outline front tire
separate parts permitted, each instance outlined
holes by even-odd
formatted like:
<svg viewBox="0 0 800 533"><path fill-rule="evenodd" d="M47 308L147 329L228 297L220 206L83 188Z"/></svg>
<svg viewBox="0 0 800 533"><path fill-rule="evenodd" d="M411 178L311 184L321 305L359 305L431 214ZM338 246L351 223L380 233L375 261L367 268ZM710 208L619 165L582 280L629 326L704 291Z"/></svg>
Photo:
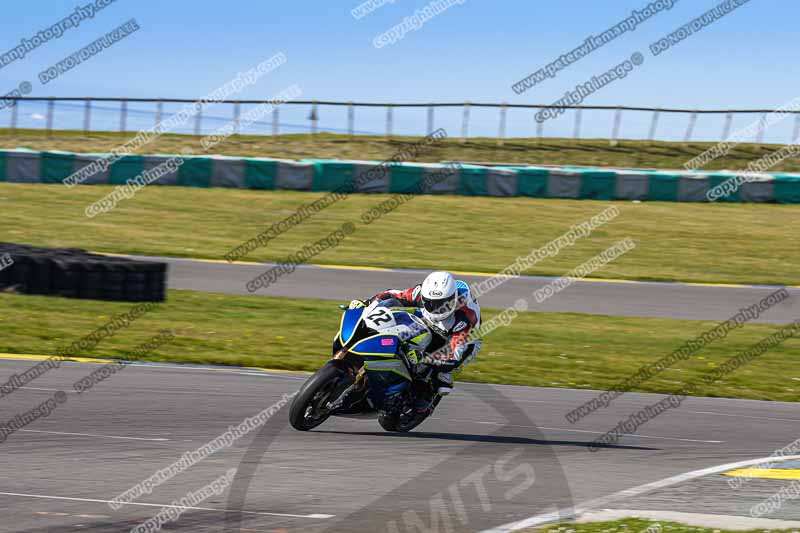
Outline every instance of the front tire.
<svg viewBox="0 0 800 533"><path fill-rule="evenodd" d="M292 403L289 414L290 423L296 430L307 431L321 424L328 419L331 413L324 407L331 399L331 395L336 389L344 373L333 365L327 364L309 378L302 387Z"/></svg>

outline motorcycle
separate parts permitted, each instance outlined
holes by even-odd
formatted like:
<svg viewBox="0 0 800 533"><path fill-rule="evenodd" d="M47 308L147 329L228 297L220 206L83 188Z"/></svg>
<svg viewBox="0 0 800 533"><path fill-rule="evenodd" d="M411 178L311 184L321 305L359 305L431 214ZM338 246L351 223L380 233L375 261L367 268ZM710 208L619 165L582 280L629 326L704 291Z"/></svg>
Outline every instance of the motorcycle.
<svg viewBox="0 0 800 533"><path fill-rule="evenodd" d="M352 309L340 306L343 310L339 330L334 338L331 359L305 382L292 402L289 415L291 424L296 430L306 431L319 426L331 416L358 418L377 418L384 431L405 432L412 430L430 416L441 399L440 395L434 394L430 408L420 413L415 407L416 398L425 391L419 385L429 381L431 370L430 361L422 356L434 341L433 333L425 321L416 314L397 307L391 299L374 302L368 306Z"/></svg>

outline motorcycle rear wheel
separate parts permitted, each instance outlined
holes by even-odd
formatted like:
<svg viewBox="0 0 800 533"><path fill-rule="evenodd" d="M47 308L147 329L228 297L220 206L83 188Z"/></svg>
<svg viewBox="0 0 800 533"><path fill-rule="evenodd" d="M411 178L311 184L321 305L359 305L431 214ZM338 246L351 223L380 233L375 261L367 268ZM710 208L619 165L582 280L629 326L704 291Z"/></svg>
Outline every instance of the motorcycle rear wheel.
<svg viewBox="0 0 800 533"><path fill-rule="evenodd" d="M409 420L403 420L400 413L386 414L381 414L378 419L379 423L384 430L391 432L406 432L410 431L419 425L432 414L432 410L425 413L415 413L415 416Z"/></svg>
<svg viewBox="0 0 800 533"><path fill-rule="evenodd" d="M343 375L342 371L333 365L327 364L311 376L304 384L292 403L289 414L290 423L296 430L307 431L318 426L330 417L330 412L324 407L332 398L330 397Z"/></svg>

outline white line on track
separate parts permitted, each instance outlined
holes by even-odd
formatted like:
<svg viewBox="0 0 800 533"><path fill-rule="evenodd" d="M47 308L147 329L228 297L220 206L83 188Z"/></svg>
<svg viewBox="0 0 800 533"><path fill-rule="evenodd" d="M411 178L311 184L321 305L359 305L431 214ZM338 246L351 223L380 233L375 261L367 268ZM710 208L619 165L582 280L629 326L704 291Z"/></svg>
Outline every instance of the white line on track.
<svg viewBox="0 0 800 533"><path fill-rule="evenodd" d="M258 392L254 392L246 394L238 394L231 392L214 392L203 390L191 390L183 391L160 389L137 388L130 390L135 390L136 393L149 392L174 395L187 395L220 396L229 397L233 396L246 397L257 396L262 399L264 393ZM52 388L20 387L20 390L52 391L53 392L60 391L63 389ZM69 390L63 391L69 394L79 394L77 391ZM261 374L253 374L256 375L263 375Z"/></svg>
<svg viewBox="0 0 800 533"><path fill-rule="evenodd" d="M228 374L251 375L266 377L276 377L295 380L300 379L305 380L309 376L296 376L289 373L279 372L271 373L268 369L261 371L255 371L236 367L226 368L195 366L186 366L178 364L142 363L133 363L129 366L144 368L163 368L175 370L194 371L210 371ZM297 372L303 374L300 370Z"/></svg>
<svg viewBox="0 0 800 533"><path fill-rule="evenodd" d="M186 509L230 513L236 513L256 515L296 518L326 519L334 517L336 515L322 514L311 514L305 515L267 512L221 509L189 506L187 507L168 504L142 503L140 502L131 502L122 504L127 505L166 508ZM72 501L95 503L109 503L113 500L94 499L56 496L7 492L0 492L0 495L31 498Z"/></svg>
<svg viewBox="0 0 800 533"><path fill-rule="evenodd" d="M176 363L151 363L132 363L128 366L144 368L161 368L184 371L208 371L229 374L252 375L266 377L274 377L292 380L306 380L311 373L302 371L271 371L267 369L256 371L240 367L230 367L230 368L193 365ZM92 364L94 365L114 362L112 358L102 363L83 361L73 361L67 360L62 363L77 364ZM17 359L9 357L3 357L0 361L31 361L28 359Z"/></svg>
<svg viewBox="0 0 800 533"><path fill-rule="evenodd" d="M23 386L18 389L25 390L50 391L54 391L53 392L62 390L62 389L34 387ZM63 392L70 394L74 394L78 393L76 391L68 390L64 390Z"/></svg>
<svg viewBox="0 0 800 533"><path fill-rule="evenodd" d="M171 440L166 438L144 438L138 437L116 436L81 433L51 431L37 430L21 429L20 432L36 433L71 436L73 436L103 438L128 440L147 441L161 442Z"/></svg>
<svg viewBox="0 0 800 533"><path fill-rule="evenodd" d="M444 419L436 417L431 417L431 419L449 420L455 422L472 422L478 424L533 428L544 430L597 434L604 434L604 432L598 431L571 429L572 428L561 428L538 426L507 424L501 422L487 421L478 421L467 419ZM678 441L715 444L723 443L726 441L712 440L704 440L672 437L634 434L624 434L621 436L649 439L674 440Z"/></svg>
<svg viewBox="0 0 800 533"><path fill-rule="evenodd" d="M622 434L621 436L638 438L649 439L674 440L677 441L701 443L718 444L723 443L726 441L714 440L705 440L684 438L648 435L630 434ZM605 434L599 431L580 430L561 428L541 427L540 429L560 431L571 432L577 432L597 434Z"/></svg>
<svg viewBox="0 0 800 533"><path fill-rule="evenodd" d="M521 399L514 398L507 396L509 400L515 403L534 403L555 404L559 404L572 405L572 403L566 400L543 400ZM481 396L476 394L475 397L483 402L484 400ZM579 389L564 389L567 390L581 390ZM469 384L472 385L472 383Z"/></svg>
<svg viewBox="0 0 800 533"><path fill-rule="evenodd" d="M566 520L590 510L602 507L614 502L627 499L680 483L709 475L751 466L775 460L774 456L719 465L689 472L627 489L605 496L590 500L573 507L533 516L523 520L502 525L489 530L485 530L481 533L504 533L542 525L558 521ZM795 460L800 459L800 455L783 456L781 460Z"/></svg>
<svg viewBox="0 0 800 533"><path fill-rule="evenodd" d="M779 421L800 422L800 419L778 418L779 417L761 416L746 415L736 414L724 413L704 411L686 411L690 413L703 414L718 416L736 417L754 419L770 420Z"/></svg>

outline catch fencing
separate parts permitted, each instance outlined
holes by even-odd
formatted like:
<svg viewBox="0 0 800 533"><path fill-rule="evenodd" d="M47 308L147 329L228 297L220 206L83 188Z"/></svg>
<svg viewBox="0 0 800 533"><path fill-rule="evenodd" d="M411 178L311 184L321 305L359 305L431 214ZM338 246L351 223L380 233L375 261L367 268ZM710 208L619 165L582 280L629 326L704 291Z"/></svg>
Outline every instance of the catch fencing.
<svg viewBox="0 0 800 533"><path fill-rule="evenodd" d="M638 139L680 141L723 141L741 128L777 112L783 112L792 118L766 128L755 128L749 142L787 144L800 137L800 111L767 109L693 109L598 105L558 106L538 104L486 103L394 103L305 100L291 100L274 109L270 119L249 124L246 129L237 129L236 133L275 136L292 133L337 133L351 135L415 136L428 134L439 127L458 132L461 142L467 142L470 137L494 138L499 146L513 137L553 138ZM62 97L8 96L8 108L0 110L0 128L5 120L10 132L22 128L27 129L95 131L136 131L152 127L168 117L176 105L193 104L197 100L172 98ZM268 100L226 100L201 106L192 123L173 133L205 135L230 122L237 124L248 106L267 104ZM567 109L559 118L538 123L534 118L541 109Z"/></svg>

